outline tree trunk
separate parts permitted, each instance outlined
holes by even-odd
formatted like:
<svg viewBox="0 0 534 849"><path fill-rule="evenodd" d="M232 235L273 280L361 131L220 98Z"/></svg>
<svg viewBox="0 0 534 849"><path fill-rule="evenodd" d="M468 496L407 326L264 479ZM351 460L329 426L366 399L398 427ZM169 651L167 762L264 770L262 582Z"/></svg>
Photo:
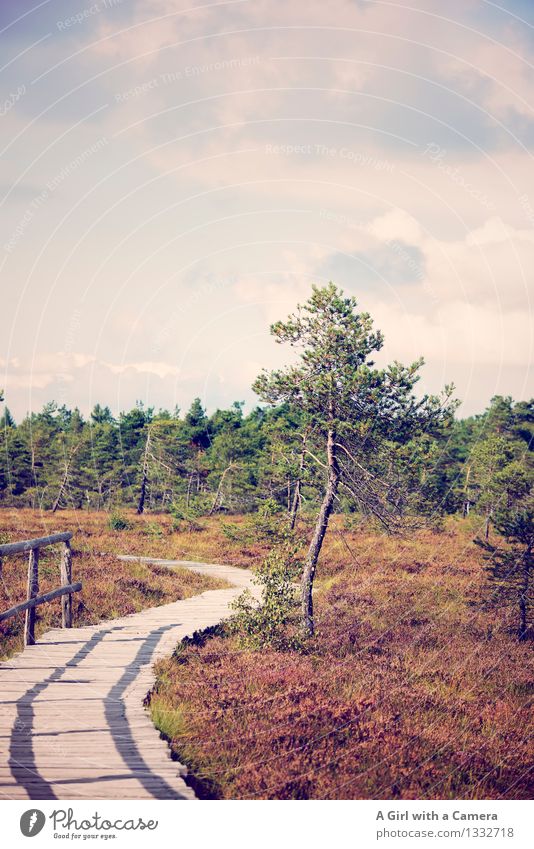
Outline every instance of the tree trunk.
<svg viewBox="0 0 534 849"><path fill-rule="evenodd" d="M302 445L299 468L299 476L296 482L291 510L290 512L289 525L291 531L295 530L299 507L300 509L302 499L301 494L301 483L304 469L305 453L308 434L308 430L302 435Z"/></svg>
<svg viewBox="0 0 534 849"><path fill-rule="evenodd" d="M58 509L61 502L62 497L68 482L68 478L69 470L67 465L65 471L64 476L56 499L52 507L52 513L55 513Z"/></svg>
<svg viewBox="0 0 534 849"><path fill-rule="evenodd" d="M229 466L225 468L223 472L210 510L207 516L212 516L219 505L220 496L221 496L222 489L226 475L231 471L235 464L233 461Z"/></svg>
<svg viewBox="0 0 534 849"><path fill-rule="evenodd" d="M470 512L471 501L470 496L470 481L471 469L469 466L467 469L464 490L463 514L464 518L469 516Z"/></svg>
<svg viewBox="0 0 534 849"><path fill-rule="evenodd" d="M143 460L142 477L140 495L137 510L137 514L139 515L143 514L146 496L146 492L148 480L148 464L150 445L150 430L148 430L144 453Z"/></svg>
<svg viewBox="0 0 534 849"><path fill-rule="evenodd" d="M140 495L138 504L137 509L137 514L140 515L144 513L144 508L146 496L147 476L143 470L143 475L141 485Z"/></svg>
<svg viewBox="0 0 534 849"><path fill-rule="evenodd" d="M492 515L492 511L490 511L486 514L485 525L485 539L487 543L489 541L490 531L490 526Z"/></svg>
<svg viewBox="0 0 534 849"><path fill-rule="evenodd" d="M60 505L63 494L68 484L70 472L71 465L74 457L77 452L79 447L79 442L71 451L68 461L66 461L64 474L57 497L53 505L52 509L52 513L56 512Z"/></svg>
<svg viewBox="0 0 534 849"><path fill-rule="evenodd" d="M527 635L528 625L527 621L529 585L531 560L531 551L529 547L525 552L523 558L523 564L522 577L519 596L520 619L518 636L520 641L526 640Z"/></svg>
<svg viewBox="0 0 534 849"><path fill-rule="evenodd" d="M336 497L340 479L340 471L337 460L336 443L336 433L332 428L328 432L327 445L328 467L328 481L323 500L317 519L313 536L305 562L302 578L302 628L305 635L314 636L313 601L312 593L316 567Z"/></svg>
<svg viewBox="0 0 534 849"><path fill-rule="evenodd" d="M292 504L289 519L289 526L290 530L294 530L296 525L297 516L300 505L301 497L300 492L301 484L301 480L296 480Z"/></svg>

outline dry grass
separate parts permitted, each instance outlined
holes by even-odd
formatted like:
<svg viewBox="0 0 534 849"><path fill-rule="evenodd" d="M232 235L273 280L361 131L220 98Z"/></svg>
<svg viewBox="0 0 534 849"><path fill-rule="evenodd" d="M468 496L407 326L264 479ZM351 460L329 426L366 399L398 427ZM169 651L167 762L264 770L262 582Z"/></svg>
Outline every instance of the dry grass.
<svg viewBox="0 0 534 849"><path fill-rule="evenodd" d="M133 526L130 531L114 532L107 528L107 515L102 513L61 512L54 516L29 510L0 509L0 541L11 542L67 530L73 530L73 580L82 580L83 590L73 596L74 625L93 624L192 596L207 590L225 586L223 582L182 569L170 570L165 567L118 560L113 553L132 553L160 557L176 557L172 536L154 537L154 532L146 533L147 521L129 516ZM4 610L26 599L27 559L23 554L4 560L2 579L0 583L0 610ZM55 546L40 550L40 591L45 592L60 585L59 572L60 548ZM23 648L22 630L24 618L23 614L0 624L0 660ZM37 635L60 624L60 599L38 607Z"/></svg>
<svg viewBox="0 0 534 849"><path fill-rule="evenodd" d="M366 532L341 533L339 520L329 538L321 567L317 600L318 634L307 655L240 651L232 639L214 638L201 647L190 647L158 666L159 682L151 702L156 725L171 738L173 751L190 766L208 796L227 798L372 798L433 799L530 798L533 790L532 701L534 674L532 644L519 644L511 631L512 611L492 609L479 604L487 589L479 552L472 544L473 524L451 520L442 533L421 532L404 541Z"/></svg>
<svg viewBox="0 0 534 849"><path fill-rule="evenodd" d="M108 527L109 514L105 512L64 510L53 514L30 509L0 508L0 535L4 535L6 542L68 530L75 534L74 540L77 550L90 553L117 553L120 546L120 553L174 559L194 560L200 562L220 562L231 565L248 566L255 562L267 550L259 546L240 547L226 539L221 532L221 519L214 517L199 520L200 530L190 531L184 525L177 531L169 514L146 514L139 516L132 510L122 510L122 514L132 526L129 530L113 531ZM232 523L243 524L243 517L231 518Z"/></svg>

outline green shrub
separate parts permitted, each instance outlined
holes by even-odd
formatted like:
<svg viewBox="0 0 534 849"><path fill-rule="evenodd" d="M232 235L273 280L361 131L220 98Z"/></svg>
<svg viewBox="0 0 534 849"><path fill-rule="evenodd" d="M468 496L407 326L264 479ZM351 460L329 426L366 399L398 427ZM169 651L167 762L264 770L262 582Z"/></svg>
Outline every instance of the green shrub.
<svg viewBox="0 0 534 849"><path fill-rule="evenodd" d="M245 535L242 528L238 525L234 523L221 522L221 530L223 535L231 542L244 542Z"/></svg>
<svg viewBox="0 0 534 849"><path fill-rule="evenodd" d="M185 497L180 496L171 504L170 511L173 518L172 527L174 531L181 531L185 528L189 531L194 532L202 531L206 527L197 520L209 512L209 506L206 497L200 495L191 497L188 504Z"/></svg>
<svg viewBox="0 0 534 849"><path fill-rule="evenodd" d="M186 711L183 705L176 705L169 706L155 698L150 704L152 720L155 726L165 738L170 741L175 740L185 735L187 731L187 716Z"/></svg>
<svg viewBox="0 0 534 849"><path fill-rule="evenodd" d="M268 543L274 546L282 544L292 539L294 534L290 531L284 509L273 499L266 499L255 513L247 517L242 526L232 523L221 523L222 532L226 538L233 542L240 542L246 546L257 542Z"/></svg>
<svg viewBox="0 0 534 849"><path fill-rule="evenodd" d="M301 571L301 564L295 559L300 543L293 539L284 542L273 549L256 572L252 581L261 587L261 598L258 605L249 590L245 590L231 605L234 615L229 623L230 632L236 635L242 648L253 650L258 650L268 647L278 650L299 649L302 644L298 626L299 595L296 583Z"/></svg>
<svg viewBox="0 0 534 849"><path fill-rule="evenodd" d="M115 510L110 516L108 520L108 525L111 530L117 531L130 530L132 527L132 523L121 513Z"/></svg>
<svg viewBox="0 0 534 849"><path fill-rule="evenodd" d="M150 521L145 524L142 532L146 535L155 538L161 538L164 534L164 530L158 522L154 521Z"/></svg>

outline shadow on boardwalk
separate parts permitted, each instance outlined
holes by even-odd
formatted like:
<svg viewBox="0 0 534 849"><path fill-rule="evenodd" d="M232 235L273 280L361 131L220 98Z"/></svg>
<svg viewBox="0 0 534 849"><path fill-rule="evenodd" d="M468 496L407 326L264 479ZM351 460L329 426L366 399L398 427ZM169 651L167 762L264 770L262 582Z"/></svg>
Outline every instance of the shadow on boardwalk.
<svg viewBox="0 0 534 849"><path fill-rule="evenodd" d="M108 634L123 630L121 626L101 630L94 634L64 666L58 666L46 679L29 689L16 703L17 715L11 735L9 765L13 776L18 786L25 789L30 799L60 799L61 780L50 782L40 775L33 746L35 711L34 700L51 684L60 681L66 670L76 668L82 660L86 659L96 647ZM125 773L112 774L105 777L68 779L69 783L89 783L93 781L114 781L130 777L132 772L152 796L168 798L182 798L162 779L153 773L143 759L122 708L122 696L142 667L149 664L163 634L173 626L167 625L154 630L142 643L134 659L125 669L120 678L103 701L107 723L117 750L129 769ZM119 733L116 723L117 719L122 720L122 727ZM60 732L50 735L58 737ZM53 788L59 791L59 797Z"/></svg>
<svg viewBox="0 0 534 849"><path fill-rule="evenodd" d="M143 699L154 683L153 664L158 658L171 654L178 641L197 631L216 624L229 615L229 605L246 586L255 592L250 572L232 567L158 560L163 565L185 567L228 580L229 587L140 612L114 621L67 631L57 629L46 634L35 644L11 660L0 664L0 797L15 799L195 799L194 791L183 781L184 767L171 759L169 748L154 727L143 705Z"/></svg>

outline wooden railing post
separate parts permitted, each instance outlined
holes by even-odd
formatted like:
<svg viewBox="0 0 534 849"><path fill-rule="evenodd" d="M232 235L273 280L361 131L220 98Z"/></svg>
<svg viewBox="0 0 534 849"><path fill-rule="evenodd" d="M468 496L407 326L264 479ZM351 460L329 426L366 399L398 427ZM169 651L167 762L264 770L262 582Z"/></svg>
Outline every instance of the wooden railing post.
<svg viewBox="0 0 534 849"><path fill-rule="evenodd" d="M39 592L39 577L38 573L39 565L39 548L30 550L28 568L28 585L27 598L30 600L37 597ZM25 646L35 644L35 629L36 611L34 607L27 610L25 616L24 641Z"/></svg>
<svg viewBox="0 0 534 849"><path fill-rule="evenodd" d="M65 541L61 564L61 585L70 585L72 582L72 553L69 541ZM72 596L69 592L61 597L62 615L62 628L72 628Z"/></svg>
<svg viewBox="0 0 534 849"><path fill-rule="evenodd" d="M72 551L70 543L72 536L70 531L28 540L24 540L16 543L0 544L0 568L2 563L2 559L17 554L29 552L27 591L27 600L12 607L5 611L0 611L0 623L25 611L24 638L24 645L34 645L35 641L36 607L40 605L61 597L62 621L63 628L72 628L72 593L82 591L82 586L80 582L72 583ZM61 575L61 587L39 595L39 576L38 572L40 548L64 542L64 549L62 553L60 569Z"/></svg>

